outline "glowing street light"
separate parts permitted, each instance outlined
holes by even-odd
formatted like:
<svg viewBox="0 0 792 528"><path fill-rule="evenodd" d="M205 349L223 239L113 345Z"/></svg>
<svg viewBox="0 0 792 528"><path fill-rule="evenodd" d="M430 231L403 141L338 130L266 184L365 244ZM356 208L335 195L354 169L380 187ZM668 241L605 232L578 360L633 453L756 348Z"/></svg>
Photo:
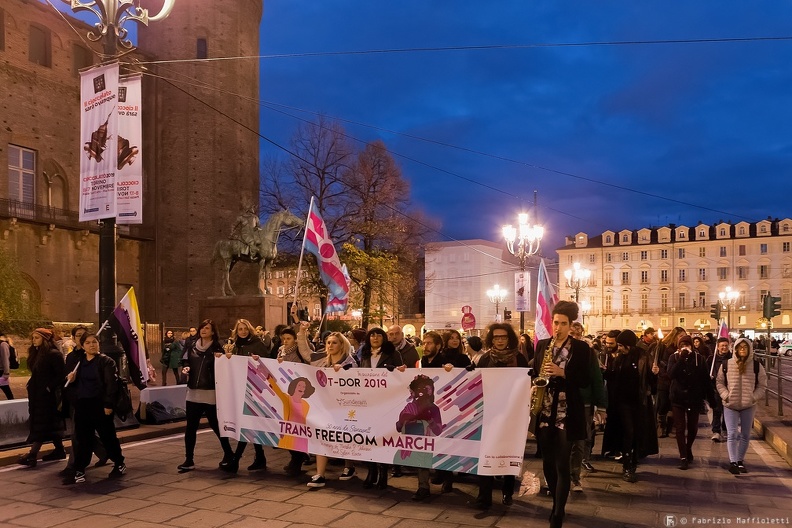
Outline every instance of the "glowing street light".
<svg viewBox="0 0 792 528"><path fill-rule="evenodd" d="M580 263L575 262L572 269L567 269L564 273L568 287L574 289L575 293L575 302L579 303L579 294L580 290L586 288L589 283L592 271L586 268L581 267Z"/></svg>
<svg viewBox="0 0 792 528"><path fill-rule="evenodd" d="M496 284L493 288L489 289L486 293L490 301L495 304L496 310L496 322L500 322L499 305L505 301L507 291L501 288Z"/></svg>

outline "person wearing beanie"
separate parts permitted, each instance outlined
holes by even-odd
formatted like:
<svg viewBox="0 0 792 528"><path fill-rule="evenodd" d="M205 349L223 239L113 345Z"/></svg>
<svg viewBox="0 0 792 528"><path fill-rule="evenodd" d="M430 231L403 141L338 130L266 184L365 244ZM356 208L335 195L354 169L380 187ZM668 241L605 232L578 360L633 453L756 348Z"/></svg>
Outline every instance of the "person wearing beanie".
<svg viewBox="0 0 792 528"><path fill-rule="evenodd" d="M743 338L735 340L733 356L724 362L716 377L716 387L724 406L724 416L728 430L727 448L730 461L729 472L736 475L748 472L743 461L748 447L756 405L764 394L767 386L767 374L762 364L754 358L750 340Z"/></svg>
<svg viewBox="0 0 792 528"><path fill-rule="evenodd" d="M669 392L680 459L679 469L686 470L694 460L692 449L698 430L698 419L705 399L711 391L711 386L706 358L693 348L693 339L688 335L681 335L677 342L677 351L669 358L668 367L668 373L671 383Z"/></svg>
<svg viewBox="0 0 792 528"><path fill-rule="evenodd" d="M732 356L730 349L730 340L726 337L719 337L716 343L715 352L708 361L708 368L713 388L713 394L710 403L712 410L712 421L711 425L712 431L712 442L720 442L726 440L727 430L724 418L723 403L716 386L716 376L723 366Z"/></svg>
<svg viewBox="0 0 792 528"><path fill-rule="evenodd" d="M611 369L605 372L606 381L611 388L610 395L614 401L610 402L613 410L617 413L622 432L622 479L626 482L634 483L637 479L636 475L638 459L658 452L657 438L654 417L654 408L651 395L655 392L659 369L657 365L653 365L649 353L637 347L638 337L632 330L622 330L616 339L619 354L614 361Z"/></svg>
<svg viewBox="0 0 792 528"><path fill-rule="evenodd" d="M532 366L534 376L542 376L549 379L541 400L538 415L531 417L531 426L542 454L544 476L553 499L553 507L550 518L550 528L561 527L565 517L565 507L571 487L571 454L574 443L579 440L586 440L588 436L587 419L581 390L591 386L591 369L593 353L587 343L571 336L572 323L578 318L579 310L577 303L560 300L553 308L552 330L555 337L538 341ZM552 359L548 362L544 361L546 353Z"/></svg>
<svg viewBox="0 0 792 528"><path fill-rule="evenodd" d="M477 365L479 360L483 354L481 351L483 347L483 343L480 337L476 336L469 336L465 345L465 352L469 357L473 365Z"/></svg>

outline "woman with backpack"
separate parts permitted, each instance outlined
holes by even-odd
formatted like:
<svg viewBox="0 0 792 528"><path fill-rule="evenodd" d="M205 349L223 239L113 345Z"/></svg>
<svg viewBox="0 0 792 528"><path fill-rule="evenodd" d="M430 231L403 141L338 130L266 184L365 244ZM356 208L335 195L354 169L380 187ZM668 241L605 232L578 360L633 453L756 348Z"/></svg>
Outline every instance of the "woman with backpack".
<svg viewBox="0 0 792 528"><path fill-rule="evenodd" d="M728 432L727 447L730 463L728 470L735 475L748 472L744 464L744 458L747 451L756 405L766 390L767 382L767 374L762 364L754 356L750 339L738 338L734 345L734 354L717 373L716 386L723 403L724 418Z"/></svg>
<svg viewBox="0 0 792 528"><path fill-rule="evenodd" d="M95 431L98 435L109 457L115 464L109 475L110 479L123 476L127 469L115 428L113 415L118 395L118 387L115 361L107 355L101 354L97 335L90 333L84 333L79 342L84 352L74 369L65 377L69 385L65 388L74 407L74 434L77 440L74 464L74 474L64 477L64 484L77 484L86 482L85 472L93 453Z"/></svg>

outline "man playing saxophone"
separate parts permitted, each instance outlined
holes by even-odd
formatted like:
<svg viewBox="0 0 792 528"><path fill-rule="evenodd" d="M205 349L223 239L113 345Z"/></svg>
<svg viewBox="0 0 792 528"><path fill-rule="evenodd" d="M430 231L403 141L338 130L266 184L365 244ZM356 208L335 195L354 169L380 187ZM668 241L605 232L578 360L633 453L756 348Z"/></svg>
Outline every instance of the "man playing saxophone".
<svg viewBox="0 0 792 528"><path fill-rule="evenodd" d="M534 375L549 380L537 405L538 414L531 419L537 422L532 425L542 454L544 475L553 499L553 509L550 516L550 527L561 527L565 516L565 507L571 486L570 471L570 455L574 441L586 439L587 433L585 407L579 390L591 385L591 349L585 341L577 340L570 335L571 325L578 317L579 309L577 303L559 300L552 311L553 338L538 341L533 363Z"/></svg>

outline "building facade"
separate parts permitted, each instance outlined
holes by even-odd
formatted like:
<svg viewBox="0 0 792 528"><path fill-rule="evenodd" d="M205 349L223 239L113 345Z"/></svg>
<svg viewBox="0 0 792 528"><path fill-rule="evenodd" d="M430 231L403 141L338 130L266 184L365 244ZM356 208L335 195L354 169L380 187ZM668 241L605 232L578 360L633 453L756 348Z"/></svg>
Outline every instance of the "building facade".
<svg viewBox="0 0 792 528"><path fill-rule="evenodd" d="M576 263L592 271L589 284L579 290L580 302L591 305L584 317L589 333L627 328L638 330L650 326L667 330L677 325L692 331L714 331L718 323L710 318L711 305L719 300L719 294L730 288L738 294L731 311L731 330L736 331L762 331L762 301L767 294L781 297L782 315L772 321L774 331L782 333L792 330L792 219L768 219L757 222L719 222L713 225L701 224L695 226L673 225L632 230L608 231L592 236L584 232L567 239L564 247L558 249L560 270L559 290L561 298L573 299L575 294L562 274ZM723 309L723 318L728 318L729 310Z"/></svg>
<svg viewBox="0 0 792 528"><path fill-rule="evenodd" d="M144 320L176 326L194 325L198 316L198 299L217 294L220 274L210 263L214 242L227 237L244 200L257 204L259 187L258 162L258 61L220 61L167 67L147 63L143 78L144 162L143 225L118 227L116 268L119 297L131 286L135 286ZM0 121L0 246L19 262L27 284L22 298L38 307L43 316L58 321L92 321L97 319L95 295L98 285L98 224L78 221L80 145L79 70L98 62L98 45L82 39L91 26L72 18L65 19L47 4L22 0L5 0L0 7ZM257 55L262 0L232 0L217 10L213 4L177 2L169 18L139 32L139 50L122 58L123 63L222 56ZM249 281L249 291L256 291L255 269L242 277L237 273L234 280Z"/></svg>
<svg viewBox="0 0 792 528"><path fill-rule="evenodd" d="M512 318L508 321L519 331L519 314L515 309L514 287L515 283L515 273L519 271L518 260L507 251L506 244L477 239L473 240L429 243L425 248L425 310L426 330L462 329L462 317L469 308L476 321L472 334L480 333L490 324L496 320L496 306L487 296L487 291L496 284L507 291L504 301L497 306L498 313L502 320L505 309L511 311ZM525 313L525 330L533 331L534 325L539 257L529 257L526 263L526 272L529 276L529 311ZM551 282L557 281L557 266L554 261L545 259Z"/></svg>

